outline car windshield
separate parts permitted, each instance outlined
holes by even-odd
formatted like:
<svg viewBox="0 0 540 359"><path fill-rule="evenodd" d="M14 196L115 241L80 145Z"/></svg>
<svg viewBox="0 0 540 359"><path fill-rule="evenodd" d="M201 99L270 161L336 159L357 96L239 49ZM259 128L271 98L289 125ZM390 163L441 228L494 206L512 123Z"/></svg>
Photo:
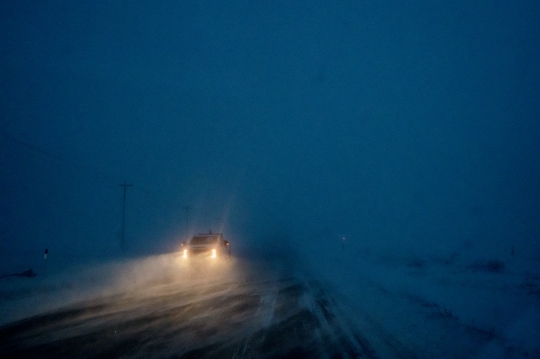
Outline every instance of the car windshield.
<svg viewBox="0 0 540 359"><path fill-rule="evenodd" d="M190 242L190 244L213 244L217 242L218 237L216 236L196 236L198 237L193 237Z"/></svg>

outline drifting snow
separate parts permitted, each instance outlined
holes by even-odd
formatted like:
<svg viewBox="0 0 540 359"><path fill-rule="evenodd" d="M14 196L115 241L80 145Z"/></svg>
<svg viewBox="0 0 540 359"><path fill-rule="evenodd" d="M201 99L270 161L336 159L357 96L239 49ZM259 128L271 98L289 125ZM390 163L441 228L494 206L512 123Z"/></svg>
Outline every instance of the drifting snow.
<svg viewBox="0 0 540 359"><path fill-rule="evenodd" d="M197 273L192 273L191 268L186 268L180 254L172 254L154 255L145 257L112 259L103 263L60 263L52 259L49 263L38 265L38 275L32 278L18 277L6 277L0 280L0 325L17 320L47 312L76 303L100 297L109 296L130 291L144 290L156 283L177 281L186 286L196 282ZM206 282L213 280L219 280L231 272L221 272L214 267L224 264L218 261L208 270L215 270L212 276L206 276ZM9 273L4 268L3 273Z"/></svg>
<svg viewBox="0 0 540 359"><path fill-rule="evenodd" d="M284 261L267 270L248 261L235 260L203 270L186 267L179 255L171 254L116 260L105 263L41 268L35 278L10 277L0 280L0 323L4 324L94 298L127 293L142 293L135 298L166 295L160 288L170 288L170 283L179 283L184 289L199 286L219 287L220 283L244 283L257 276L260 295L255 315L258 319L257 329L268 328L275 324L277 290L275 278L298 276L307 288L299 304L312 314L324 333L343 332L347 340L329 338L330 342L343 343L343 353L356 345L356 352L375 353L378 358L392 358L397 353L406 358L540 358L540 266L538 261L510 257L503 260L453 254L445 256L408 256L398 253L378 253L333 243L319 242L297 256L289 252ZM272 272L281 273L273 279Z"/></svg>
<svg viewBox="0 0 540 359"><path fill-rule="evenodd" d="M312 276L324 282L341 304L349 320L355 322L356 330L378 332L380 337L392 338L410 349L420 357L451 358L523 358L540 357L540 265L539 261L510 257L505 262L492 259L476 259L462 257L455 253L445 257L430 256L420 257L386 253L382 254L333 243L320 242L311 246L311 251L303 256Z"/></svg>

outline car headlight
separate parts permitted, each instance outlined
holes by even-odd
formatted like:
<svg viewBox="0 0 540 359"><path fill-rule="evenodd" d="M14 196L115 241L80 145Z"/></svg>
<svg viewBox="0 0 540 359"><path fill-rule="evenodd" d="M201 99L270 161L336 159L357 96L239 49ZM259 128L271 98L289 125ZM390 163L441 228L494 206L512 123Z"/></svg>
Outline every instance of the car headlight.
<svg viewBox="0 0 540 359"><path fill-rule="evenodd" d="M184 249L183 252L183 258L187 258L187 254L188 250L186 249Z"/></svg>
<svg viewBox="0 0 540 359"><path fill-rule="evenodd" d="M211 259L212 258L216 258L217 257L216 253L216 249L212 249Z"/></svg>

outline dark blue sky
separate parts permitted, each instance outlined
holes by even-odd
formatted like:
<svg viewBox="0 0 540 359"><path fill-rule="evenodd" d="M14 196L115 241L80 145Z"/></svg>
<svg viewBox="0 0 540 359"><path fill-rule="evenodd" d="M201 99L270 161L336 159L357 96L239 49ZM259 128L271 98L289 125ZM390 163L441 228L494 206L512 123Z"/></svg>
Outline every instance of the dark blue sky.
<svg viewBox="0 0 540 359"><path fill-rule="evenodd" d="M412 248L461 248L464 243L503 252L511 246L539 250L540 210L540 4L536 1L321 1L65 1L41 2L16 0L0 2L0 95L1 245L5 252L41 251L43 246L74 252L114 250L118 244L121 214L121 181L128 181L127 241L134 248L154 250L170 244L186 232L184 207L190 205L191 230L222 229L242 245L284 236L300 240L334 239L346 235L352 242Z"/></svg>

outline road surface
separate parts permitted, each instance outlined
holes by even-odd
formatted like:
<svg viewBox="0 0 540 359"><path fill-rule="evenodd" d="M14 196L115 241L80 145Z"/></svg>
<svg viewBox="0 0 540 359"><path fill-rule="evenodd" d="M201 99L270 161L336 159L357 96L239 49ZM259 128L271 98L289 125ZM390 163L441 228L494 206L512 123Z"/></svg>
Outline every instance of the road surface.
<svg viewBox="0 0 540 359"><path fill-rule="evenodd" d="M202 263L180 263L173 273L170 267L151 279L114 294L101 296L8 324L0 327L0 357L9 358L252 358L417 358L394 338L367 320L361 328L348 321L348 317L328 290L314 278L291 270L285 266L267 265L231 259L209 266Z"/></svg>

